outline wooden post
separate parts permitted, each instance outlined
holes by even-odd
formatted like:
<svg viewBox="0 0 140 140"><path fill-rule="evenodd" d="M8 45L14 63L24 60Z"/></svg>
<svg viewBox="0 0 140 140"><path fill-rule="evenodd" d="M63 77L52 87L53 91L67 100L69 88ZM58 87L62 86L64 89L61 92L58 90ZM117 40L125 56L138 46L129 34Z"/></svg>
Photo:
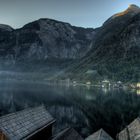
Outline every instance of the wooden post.
<svg viewBox="0 0 140 140"><path fill-rule="evenodd" d="M0 140L7 140L5 135L0 131Z"/></svg>

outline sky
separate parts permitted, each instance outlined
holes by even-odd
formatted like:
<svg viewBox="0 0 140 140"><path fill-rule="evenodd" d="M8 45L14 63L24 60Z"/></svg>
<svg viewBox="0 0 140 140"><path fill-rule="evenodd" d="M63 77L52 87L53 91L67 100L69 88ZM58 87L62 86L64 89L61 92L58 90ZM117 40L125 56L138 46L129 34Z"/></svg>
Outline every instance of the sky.
<svg viewBox="0 0 140 140"><path fill-rule="evenodd" d="M135 4L139 6L140 6L140 0L0 0L0 23L3 24L7 24L13 27L14 28L19 28L28 23L41 18L49 18L61 21L67 22L73 25L77 26L86 27L90 27L95 28L100 26L111 16L126 9L131 4Z"/></svg>

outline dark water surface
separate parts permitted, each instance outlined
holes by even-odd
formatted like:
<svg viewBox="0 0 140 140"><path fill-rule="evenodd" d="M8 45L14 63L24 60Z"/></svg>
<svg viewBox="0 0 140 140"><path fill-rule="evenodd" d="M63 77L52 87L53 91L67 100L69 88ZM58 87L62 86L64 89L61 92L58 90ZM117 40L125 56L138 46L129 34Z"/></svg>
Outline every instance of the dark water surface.
<svg viewBox="0 0 140 140"><path fill-rule="evenodd" d="M24 109L25 108L38 106L44 104L53 117L57 120L56 124L55 131L58 131L66 127L74 127L81 135L85 137L101 128L105 129L108 133L114 137L121 130L138 116L140 112L140 97L135 91L131 91L119 89L105 89L92 87L92 88L81 86L70 86L72 87L64 86L58 86L43 84L31 83L7 81L0 81L0 116L13 112Z"/></svg>

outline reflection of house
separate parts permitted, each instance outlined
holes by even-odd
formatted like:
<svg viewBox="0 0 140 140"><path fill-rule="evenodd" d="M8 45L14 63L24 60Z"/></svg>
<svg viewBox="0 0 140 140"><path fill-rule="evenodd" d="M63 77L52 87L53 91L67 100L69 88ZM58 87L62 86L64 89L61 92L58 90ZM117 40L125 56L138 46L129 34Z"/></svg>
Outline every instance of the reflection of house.
<svg viewBox="0 0 140 140"><path fill-rule="evenodd" d="M123 83L121 81L117 81L113 86L115 87L113 88L119 88L123 87Z"/></svg>
<svg viewBox="0 0 140 140"><path fill-rule="evenodd" d="M136 87L139 88L140 88L140 83L137 83Z"/></svg>
<svg viewBox="0 0 140 140"><path fill-rule="evenodd" d="M118 139L119 140L140 140L140 118L135 119L130 125L129 125L123 130L119 133L117 137Z"/></svg>
<svg viewBox="0 0 140 140"><path fill-rule="evenodd" d="M78 133L78 132L71 128L68 128L64 130L55 136L52 140L84 140Z"/></svg>
<svg viewBox="0 0 140 140"><path fill-rule="evenodd" d="M100 129L100 130L94 133L85 139L86 140L113 140L113 138L109 135L102 129Z"/></svg>
<svg viewBox="0 0 140 140"><path fill-rule="evenodd" d="M26 140L31 139L29 140L39 139L43 139L45 138L46 140L50 138L52 135L52 124L55 122L51 115L47 112L44 106L40 106L40 107L25 109L25 110L14 113L1 117L0 118L0 131L1 129L0 136L0 140L9 140L7 139L14 140Z"/></svg>
<svg viewBox="0 0 140 140"><path fill-rule="evenodd" d="M140 95L140 91L139 89L135 92L139 95Z"/></svg>
<svg viewBox="0 0 140 140"><path fill-rule="evenodd" d="M73 81L73 85L76 85L78 83L75 81Z"/></svg>
<svg viewBox="0 0 140 140"><path fill-rule="evenodd" d="M123 83L120 81L117 82L118 86L122 86Z"/></svg>

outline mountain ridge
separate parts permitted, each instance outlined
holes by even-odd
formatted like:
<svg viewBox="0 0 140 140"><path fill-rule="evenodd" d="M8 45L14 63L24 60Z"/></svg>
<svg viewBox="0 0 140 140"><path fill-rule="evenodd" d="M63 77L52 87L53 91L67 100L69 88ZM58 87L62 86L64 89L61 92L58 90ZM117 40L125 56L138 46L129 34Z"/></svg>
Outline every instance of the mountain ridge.
<svg viewBox="0 0 140 140"><path fill-rule="evenodd" d="M85 57L83 57L81 61L68 70L68 73L72 73L72 78L77 76L77 78L82 77L85 79L92 79L90 80L96 79L99 81L104 79L119 80L127 82L125 81L139 81L140 75L139 76L140 68L140 62L139 64L140 56L140 29L140 12L132 14L133 10L131 12L124 14L126 15L115 17L117 18L109 18L103 25L97 33L95 38L94 39L91 49L87 54ZM88 70L92 71L96 72L90 75L86 73ZM129 8L127 10L131 8L129 6Z"/></svg>
<svg viewBox="0 0 140 140"><path fill-rule="evenodd" d="M26 47L26 49L29 48L29 50L27 50L27 54L31 49L32 52L30 52L35 54L35 49L33 53L33 50L34 47L38 49L36 53L40 51L46 51L44 55L46 54L47 55L43 57L52 57L49 55L53 55L51 56L54 57L58 58L62 56L62 58L74 59L78 57L82 57L85 53L84 51L88 50L89 49L90 41L92 40L92 36L94 36L94 29L90 28L86 28L71 26L70 24L50 19L40 19L33 22L27 24L22 27L23 28L17 29L11 29L13 28L6 25L1 25L0 27L1 35L3 36L0 43L1 48L0 49L4 49L6 48L2 48L3 43L4 40L8 40L9 36L13 37L14 38L13 43L14 45L10 47L12 48L14 46L13 52L17 47L19 51L24 48ZM50 53L52 46L55 50L54 53L57 52L61 54L48 54ZM67 51L65 55L60 53L65 49ZM60 47L61 51L60 51L56 49ZM43 55L42 53L39 57L40 57L44 56ZM16 54L17 57L21 54ZM8 46L8 43L4 45ZM37 58L39 54L36 54ZM45 48L47 49L49 50L45 50ZM79 50L78 54L77 50ZM9 42L4 42L7 43Z"/></svg>
<svg viewBox="0 0 140 140"><path fill-rule="evenodd" d="M6 65L7 68L12 65L18 66L24 65L28 71L32 66L32 70L44 69L44 72L47 72L46 68L54 67L55 71L59 68L58 73L62 70L64 70L61 76L73 78L77 78L91 80L95 79L99 81L105 79L109 79L127 81L138 81L140 76L140 62L139 64L140 58L140 8L134 5L130 5L126 10L120 13L116 14L111 17L99 28L95 29L89 28L85 28L73 26L71 24L51 19L42 18L38 20L29 23L25 25L19 29L14 29L6 25L0 25L0 60L1 64L0 69ZM87 74L88 69L94 72L90 75Z"/></svg>

